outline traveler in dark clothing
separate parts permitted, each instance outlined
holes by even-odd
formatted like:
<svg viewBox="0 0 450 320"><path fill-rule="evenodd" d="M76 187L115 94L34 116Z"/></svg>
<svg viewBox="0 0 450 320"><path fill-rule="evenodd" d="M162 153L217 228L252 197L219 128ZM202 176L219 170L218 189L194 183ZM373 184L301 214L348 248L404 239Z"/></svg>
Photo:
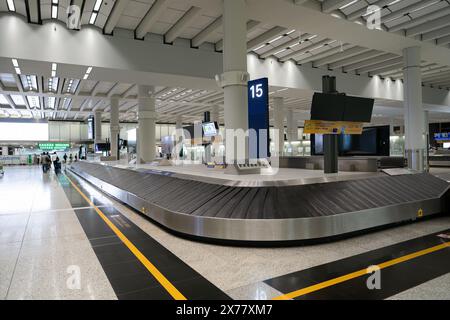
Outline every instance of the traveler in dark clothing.
<svg viewBox="0 0 450 320"><path fill-rule="evenodd" d="M61 172L61 163L59 157L57 156L54 162L53 161L55 173L57 174Z"/></svg>
<svg viewBox="0 0 450 320"><path fill-rule="evenodd" d="M67 154L64 154L63 159L64 159L64 163L67 163Z"/></svg>

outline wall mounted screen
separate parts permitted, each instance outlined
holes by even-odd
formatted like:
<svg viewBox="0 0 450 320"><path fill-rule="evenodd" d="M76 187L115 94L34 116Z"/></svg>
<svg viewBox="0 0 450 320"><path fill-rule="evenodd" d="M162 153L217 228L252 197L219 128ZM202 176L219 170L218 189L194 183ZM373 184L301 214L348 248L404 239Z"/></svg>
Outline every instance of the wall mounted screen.
<svg viewBox="0 0 450 320"><path fill-rule="evenodd" d="M24 122L0 122L0 141L49 141L49 132L48 123Z"/></svg>

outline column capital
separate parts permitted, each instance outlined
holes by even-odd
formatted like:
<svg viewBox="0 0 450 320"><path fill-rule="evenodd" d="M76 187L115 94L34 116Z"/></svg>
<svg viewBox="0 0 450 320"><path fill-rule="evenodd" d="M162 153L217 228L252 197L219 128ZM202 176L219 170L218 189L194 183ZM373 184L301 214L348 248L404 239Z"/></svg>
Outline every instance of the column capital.
<svg viewBox="0 0 450 320"><path fill-rule="evenodd" d="M155 91L155 87L150 85L138 85L138 98L150 98L154 97Z"/></svg>
<svg viewBox="0 0 450 320"><path fill-rule="evenodd" d="M138 119L156 119L157 117L157 112L155 111L139 111L138 114Z"/></svg>
<svg viewBox="0 0 450 320"><path fill-rule="evenodd" d="M230 86L247 86L248 80L249 82L250 77L249 73L245 71L227 71L220 75L216 75L216 81L218 85L222 88L224 88Z"/></svg>

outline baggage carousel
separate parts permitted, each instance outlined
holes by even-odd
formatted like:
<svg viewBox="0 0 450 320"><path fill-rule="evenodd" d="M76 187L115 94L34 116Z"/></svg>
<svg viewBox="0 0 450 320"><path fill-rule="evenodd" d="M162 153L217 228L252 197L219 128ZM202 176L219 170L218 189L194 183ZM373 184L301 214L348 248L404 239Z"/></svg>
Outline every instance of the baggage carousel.
<svg viewBox="0 0 450 320"><path fill-rule="evenodd" d="M449 189L450 184L445 180L426 173L419 174L385 175L358 178L340 181L326 180L300 184L260 183L253 186L228 185L210 180L192 179L172 172L124 169L104 164L80 161L69 166L70 171L83 178L99 189L142 213L166 228L178 234L204 240L241 244L279 244L327 239L388 225L420 219L431 215L447 212Z"/></svg>

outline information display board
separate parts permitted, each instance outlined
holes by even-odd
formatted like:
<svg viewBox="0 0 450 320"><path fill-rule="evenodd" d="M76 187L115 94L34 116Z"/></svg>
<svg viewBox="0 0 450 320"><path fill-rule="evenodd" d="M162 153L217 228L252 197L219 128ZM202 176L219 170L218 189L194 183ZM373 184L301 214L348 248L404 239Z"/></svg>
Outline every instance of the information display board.
<svg viewBox="0 0 450 320"><path fill-rule="evenodd" d="M67 143L47 142L45 143L40 143L39 142L38 147L40 150L51 151L61 151L70 148L70 144L68 143Z"/></svg>
<svg viewBox="0 0 450 320"><path fill-rule="evenodd" d="M249 158L251 159L266 158L270 156L269 151L269 93L268 78L262 78L254 80L248 82L248 109L249 129L255 130L256 136L251 134L249 138Z"/></svg>

